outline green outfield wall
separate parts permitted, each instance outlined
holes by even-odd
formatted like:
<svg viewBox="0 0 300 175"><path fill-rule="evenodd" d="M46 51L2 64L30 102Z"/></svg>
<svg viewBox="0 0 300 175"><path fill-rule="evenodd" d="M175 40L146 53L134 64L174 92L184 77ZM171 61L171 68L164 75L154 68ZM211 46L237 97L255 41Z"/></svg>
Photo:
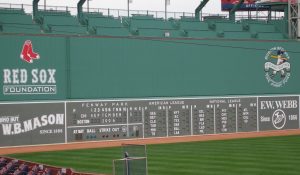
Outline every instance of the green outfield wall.
<svg viewBox="0 0 300 175"><path fill-rule="evenodd" d="M25 35L21 36L13 35L0 35L0 42L2 57L0 68L2 72L1 81L2 92L0 96L2 101L10 101L62 99L86 99L119 98L171 97L186 96L212 96L262 94L299 94L300 86L299 77L300 71L297 67L300 63L300 46L299 42L289 41L236 40L214 39L177 39L130 37L74 37ZM277 52L281 49L285 50L284 57L288 57L287 65L273 75L271 70L266 71L266 62L272 63L275 67L277 60ZM20 58L24 43L29 40L31 41L34 52L39 53L40 59L32 59L32 63L28 63Z"/></svg>

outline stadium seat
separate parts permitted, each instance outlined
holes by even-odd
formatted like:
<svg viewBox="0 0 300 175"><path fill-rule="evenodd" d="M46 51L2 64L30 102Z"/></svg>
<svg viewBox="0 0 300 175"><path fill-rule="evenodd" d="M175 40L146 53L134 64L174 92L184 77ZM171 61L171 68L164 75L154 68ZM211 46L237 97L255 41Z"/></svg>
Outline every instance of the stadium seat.
<svg viewBox="0 0 300 175"><path fill-rule="evenodd" d="M47 10L41 10L41 8L38 12L40 16L67 16L71 17L71 14L69 10L68 12L66 8L66 10L51 10L53 9Z"/></svg>
<svg viewBox="0 0 300 175"><path fill-rule="evenodd" d="M85 27L80 26L64 25L48 25L48 26L50 30L51 31L47 31L54 34L61 34L78 35L87 35L87 28Z"/></svg>
<svg viewBox="0 0 300 175"><path fill-rule="evenodd" d="M276 32L260 32L259 34L258 32L258 37L256 38L260 39L273 40L282 40L287 39L282 33Z"/></svg>
<svg viewBox="0 0 300 175"><path fill-rule="evenodd" d="M164 20L163 19L145 18L146 17L145 15L141 16L136 16L138 15L134 16L130 19L131 25L131 27L139 28L143 28L160 29L171 29L173 28L171 24L172 23L167 22Z"/></svg>
<svg viewBox="0 0 300 175"><path fill-rule="evenodd" d="M4 158L0 158L0 169L6 165L7 160Z"/></svg>
<svg viewBox="0 0 300 175"><path fill-rule="evenodd" d="M35 175L37 174L33 171L31 171L27 174L30 175Z"/></svg>
<svg viewBox="0 0 300 175"><path fill-rule="evenodd" d="M27 162L22 160L18 160L9 158L0 157L0 163L5 163L5 167L4 165L2 169L0 166L0 175L66 175L79 174L83 174L81 173L77 173L70 169L54 167L46 165L34 163L32 162Z"/></svg>
<svg viewBox="0 0 300 175"><path fill-rule="evenodd" d="M6 33L40 33L40 31L41 31L39 26L34 24L31 15L25 14L24 10L22 9L1 9L0 11L1 13L0 14L1 32Z"/></svg>
<svg viewBox="0 0 300 175"><path fill-rule="evenodd" d="M153 16L151 15L134 15L129 19L127 19L123 21L127 22L130 27L130 30L133 35L137 35L149 37L178 37L176 30L173 24L173 21L166 21L162 19L153 18Z"/></svg>
<svg viewBox="0 0 300 175"><path fill-rule="evenodd" d="M208 23L197 21L189 21L191 22L185 21L180 21L180 28L186 30L209 30L208 25Z"/></svg>
<svg viewBox="0 0 300 175"><path fill-rule="evenodd" d="M103 16L101 17L90 17L88 18L88 22L89 26L93 26L110 27L121 27L123 26L120 20L118 19L116 19L110 16Z"/></svg>
<svg viewBox="0 0 300 175"><path fill-rule="evenodd" d="M2 23L6 23L23 24L33 24L32 17L31 15L23 14L7 13L8 14L4 13L5 14L1 13L0 13L0 20Z"/></svg>
<svg viewBox="0 0 300 175"><path fill-rule="evenodd" d="M44 11L39 14L43 16L41 18L42 23L41 26L43 30L44 33L62 34L79 35L86 35L87 33L87 27L83 26L81 26L76 17L71 16L68 12L62 11L64 12L54 12Z"/></svg>
<svg viewBox="0 0 300 175"><path fill-rule="evenodd" d="M0 174L3 175L7 173L7 169L8 168L4 167L0 170Z"/></svg>
<svg viewBox="0 0 300 175"><path fill-rule="evenodd" d="M109 36L128 36L129 34L129 32L127 28L123 27L104 27L96 26L94 27L95 33L96 35Z"/></svg>
<svg viewBox="0 0 300 175"><path fill-rule="evenodd" d="M153 37L176 37L178 36L175 30L171 29L172 30L168 29L159 29L143 28L138 28L138 31L140 36Z"/></svg>
<svg viewBox="0 0 300 175"><path fill-rule="evenodd" d="M44 21L43 22L47 24L62 25L69 25L78 26L79 24L79 23L76 17L70 16L58 16L52 15L54 16L44 16L43 19Z"/></svg>
<svg viewBox="0 0 300 175"><path fill-rule="evenodd" d="M223 30L225 32L243 32L243 29L242 24L233 23L225 22L217 22L216 25L216 29L219 30Z"/></svg>
<svg viewBox="0 0 300 175"><path fill-rule="evenodd" d="M36 33L40 33L41 31L41 30L40 26L32 24L23 24L7 23L2 23L2 31L0 32L7 33L30 33L28 34Z"/></svg>
<svg viewBox="0 0 300 175"><path fill-rule="evenodd" d="M0 13L3 14L25 14L24 9L20 8L6 8L0 7Z"/></svg>
<svg viewBox="0 0 300 175"><path fill-rule="evenodd" d="M46 167L42 174L43 175L51 175L51 169L47 168Z"/></svg>
<svg viewBox="0 0 300 175"><path fill-rule="evenodd" d="M249 39L251 38L251 34L249 32L245 32L241 31L239 32L235 31L237 32L226 31L224 34L224 38L237 39Z"/></svg>
<svg viewBox="0 0 300 175"><path fill-rule="evenodd" d="M187 30L188 34L187 33L188 37L203 38L217 38L217 33L213 31L207 31L209 30L204 31L196 30Z"/></svg>
<svg viewBox="0 0 300 175"><path fill-rule="evenodd" d="M101 35L106 36L110 36L114 35L115 36L127 36L129 35L129 31L128 30L121 22L121 20L117 19L114 18L110 16L106 16L96 15L97 16L90 15L86 15L88 23L88 26L90 34Z"/></svg>
<svg viewBox="0 0 300 175"><path fill-rule="evenodd" d="M274 25L268 24L250 24L250 31L265 32L276 32L276 29Z"/></svg>

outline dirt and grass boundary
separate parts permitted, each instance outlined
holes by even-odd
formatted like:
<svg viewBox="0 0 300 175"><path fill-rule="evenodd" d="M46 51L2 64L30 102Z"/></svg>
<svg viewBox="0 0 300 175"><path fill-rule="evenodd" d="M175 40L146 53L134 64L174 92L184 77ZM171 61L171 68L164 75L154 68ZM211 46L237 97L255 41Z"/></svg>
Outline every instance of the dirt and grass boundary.
<svg viewBox="0 0 300 175"><path fill-rule="evenodd" d="M97 148L118 147L124 144L165 144L169 143L188 142L203 141L220 140L224 140L244 138L266 137L273 136L300 135L300 129L295 130L285 130L275 131L253 132L238 133L222 134L200 135L194 136L169 137L156 138L138 139L123 140L105 141L83 142L74 143L60 144L44 145L32 146L12 147L0 148L0 155L20 153L39 152L53 151L66 150L82 149L93 148Z"/></svg>

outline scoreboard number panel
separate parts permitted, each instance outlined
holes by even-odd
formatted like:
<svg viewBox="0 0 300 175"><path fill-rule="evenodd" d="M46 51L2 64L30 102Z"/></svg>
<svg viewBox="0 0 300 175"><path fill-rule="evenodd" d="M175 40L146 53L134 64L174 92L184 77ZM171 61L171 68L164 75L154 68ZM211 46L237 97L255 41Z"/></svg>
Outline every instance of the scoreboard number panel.
<svg viewBox="0 0 300 175"><path fill-rule="evenodd" d="M67 142L80 141L111 140L162 137L181 136L211 134L219 134L273 130L294 129L299 128L299 96L286 96L284 97L239 97L217 98L165 99L131 100L109 101L97 101L67 102Z"/></svg>

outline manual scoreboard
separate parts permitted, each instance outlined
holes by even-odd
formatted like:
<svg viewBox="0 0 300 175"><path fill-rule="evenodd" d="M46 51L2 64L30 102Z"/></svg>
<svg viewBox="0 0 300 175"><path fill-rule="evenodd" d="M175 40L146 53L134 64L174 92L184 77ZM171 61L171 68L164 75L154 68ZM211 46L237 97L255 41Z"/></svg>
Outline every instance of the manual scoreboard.
<svg viewBox="0 0 300 175"><path fill-rule="evenodd" d="M63 143L91 141L98 141L128 139L143 138L150 138L199 135L212 134L219 134L243 132L255 132L273 130L300 129L299 116L299 96L267 96L265 97L234 97L212 98L172 98L125 100L105 100L49 102L39 102L12 104L0 104L0 146L36 145L40 144Z"/></svg>

